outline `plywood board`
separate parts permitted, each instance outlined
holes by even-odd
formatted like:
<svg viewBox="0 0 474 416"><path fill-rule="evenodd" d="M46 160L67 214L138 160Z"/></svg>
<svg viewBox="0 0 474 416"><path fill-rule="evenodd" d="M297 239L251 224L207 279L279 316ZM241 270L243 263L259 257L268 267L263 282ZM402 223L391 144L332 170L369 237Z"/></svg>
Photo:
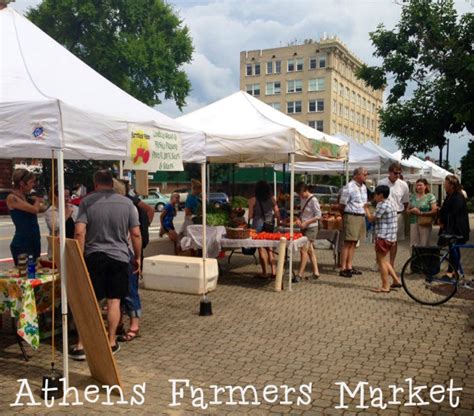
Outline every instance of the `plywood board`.
<svg viewBox="0 0 474 416"><path fill-rule="evenodd" d="M135 172L135 191L140 195L148 195L148 171L144 171L138 170L136 171Z"/></svg>
<svg viewBox="0 0 474 416"><path fill-rule="evenodd" d="M75 323L85 350L87 360L92 377L101 383L107 385L117 385L122 388L121 382L117 367L109 343L105 327L85 262L77 241L73 239L66 239L66 258L68 302L72 311ZM56 245L56 249L59 254L59 243L57 240Z"/></svg>

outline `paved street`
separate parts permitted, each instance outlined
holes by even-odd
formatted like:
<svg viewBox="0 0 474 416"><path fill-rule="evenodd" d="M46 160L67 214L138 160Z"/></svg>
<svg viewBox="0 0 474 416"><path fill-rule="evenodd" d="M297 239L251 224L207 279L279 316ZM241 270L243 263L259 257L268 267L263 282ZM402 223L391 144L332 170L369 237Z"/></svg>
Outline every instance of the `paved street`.
<svg viewBox="0 0 474 416"><path fill-rule="evenodd" d="M293 292L274 293L272 282L259 280L253 276L258 270L249 256L234 256L230 267L224 259L217 290L211 294L214 316L198 317L199 297L195 296L142 290L144 315L140 338L125 344L116 356L124 387L124 399L130 402L134 385L146 383L143 405L117 404L113 406L85 403L72 409L61 407L9 407L15 400L19 385L15 380L27 377L35 395L39 392L42 377L48 369L50 360L50 343L43 343L37 352L30 352L31 360L27 363L22 360L13 338L2 336L0 343L1 390L0 409L1 413L36 414L63 414L66 410L75 414L119 413L160 414L329 414L379 413L385 415L411 414L472 415L474 407L474 366L472 358L474 343L474 302L457 298L440 307L429 307L416 304L401 290L376 295L368 290L379 283L379 275L371 270L374 256L371 245L363 244L357 253L356 265L365 272L361 277L342 279L333 268L329 251L318 251L323 275L316 284L306 282L294 286ZM448 388L451 378L454 388L462 387L463 391L453 393L451 398L460 397L458 408L450 407L448 392L440 403L433 403L425 389L420 396L431 403L425 406L406 406L409 399L407 379L412 379L415 386L440 384ZM83 400L83 388L93 383L86 363L70 361L71 385L79 388ZM227 392L214 399L211 386L255 386L258 401L250 391L245 394L250 404L239 404L241 394L235 393L235 406ZM389 404L384 411L369 399L369 387L380 387L385 404L393 400L389 384L405 389L398 393L400 404ZM353 400L346 392L341 403L339 382L344 382L353 392L360 381L369 383L366 388L365 409L356 408L360 400L359 393ZM188 379L192 386L203 389L204 400L199 402L199 389L195 391L194 401L188 388L177 382L176 392L183 387L182 396L173 397L177 406L171 407L173 400L171 379ZM401 245L397 267L399 271L408 254L406 243ZM261 392L270 385L277 385L278 399L271 394L265 399ZM297 398L306 399L303 385L312 383L310 400L296 405ZM465 256L467 268L474 271L474 260ZM284 397L285 386L297 388ZM212 404L205 409L199 408L215 400L225 404ZM348 409L335 409L344 404ZM103 393L99 402L106 400Z"/></svg>

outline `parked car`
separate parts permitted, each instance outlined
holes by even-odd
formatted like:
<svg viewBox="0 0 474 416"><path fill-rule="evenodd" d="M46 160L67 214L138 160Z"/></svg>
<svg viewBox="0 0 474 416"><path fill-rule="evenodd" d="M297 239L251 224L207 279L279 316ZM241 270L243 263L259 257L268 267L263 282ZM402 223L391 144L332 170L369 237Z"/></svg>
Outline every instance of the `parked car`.
<svg viewBox="0 0 474 416"><path fill-rule="evenodd" d="M230 204L229 203L229 198L227 194L225 193L210 193L208 198L209 204L214 206L216 208Z"/></svg>
<svg viewBox="0 0 474 416"><path fill-rule="evenodd" d="M6 204L6 200L7 196L13 191L11 189L1 188L0 189L0 214L9 214L9 212L8 208Z"/></svg>
<svg viewBox="0 0 474 416"><path fill-rule="evenodd" d="M167 196L162 194L158 192L153 192L155 193L151 193L147 196L144 196L140 197L145 203L153 207L154 207L155 211L160 212L162 211L164 207L170 200Z"/></svg>
<svg viewBox="0 0 474 416"><path fill-rule="evenodd" d="M337 200L339 192L339 188L335 186L329 185L316 184L311 186L310 189L311 193L315 195L320 203L337 203Z"/></svg>

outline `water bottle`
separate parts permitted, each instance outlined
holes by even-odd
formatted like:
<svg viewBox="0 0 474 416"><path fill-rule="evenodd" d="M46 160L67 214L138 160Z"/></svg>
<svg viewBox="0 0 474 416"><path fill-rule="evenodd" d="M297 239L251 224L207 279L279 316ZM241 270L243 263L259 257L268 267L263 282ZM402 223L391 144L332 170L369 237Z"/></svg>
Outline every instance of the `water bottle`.
<svg viewBox="0 0 474 416"><path fill-rule="evenodd" d="M27 267L27 275L29 279L34 279L36 276L36 262L32 255L30 255L28 256Z"/></svg>

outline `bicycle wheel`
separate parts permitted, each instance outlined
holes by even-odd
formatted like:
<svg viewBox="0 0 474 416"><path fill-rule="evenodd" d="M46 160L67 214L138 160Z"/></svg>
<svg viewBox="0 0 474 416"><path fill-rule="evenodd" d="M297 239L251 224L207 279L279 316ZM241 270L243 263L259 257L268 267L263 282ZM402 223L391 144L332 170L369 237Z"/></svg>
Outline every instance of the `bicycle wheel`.
<svg viewBox="0 0 474 416"><path fill-rule="evenodd" d="M449 300L456 293L459 276L455 268L449 260L438 253L423 253L412 256L403 267L401 277L403 288L410 297L419 303L432 306L441 304ZM450 278L448 272L453 275Z"/></svg>

